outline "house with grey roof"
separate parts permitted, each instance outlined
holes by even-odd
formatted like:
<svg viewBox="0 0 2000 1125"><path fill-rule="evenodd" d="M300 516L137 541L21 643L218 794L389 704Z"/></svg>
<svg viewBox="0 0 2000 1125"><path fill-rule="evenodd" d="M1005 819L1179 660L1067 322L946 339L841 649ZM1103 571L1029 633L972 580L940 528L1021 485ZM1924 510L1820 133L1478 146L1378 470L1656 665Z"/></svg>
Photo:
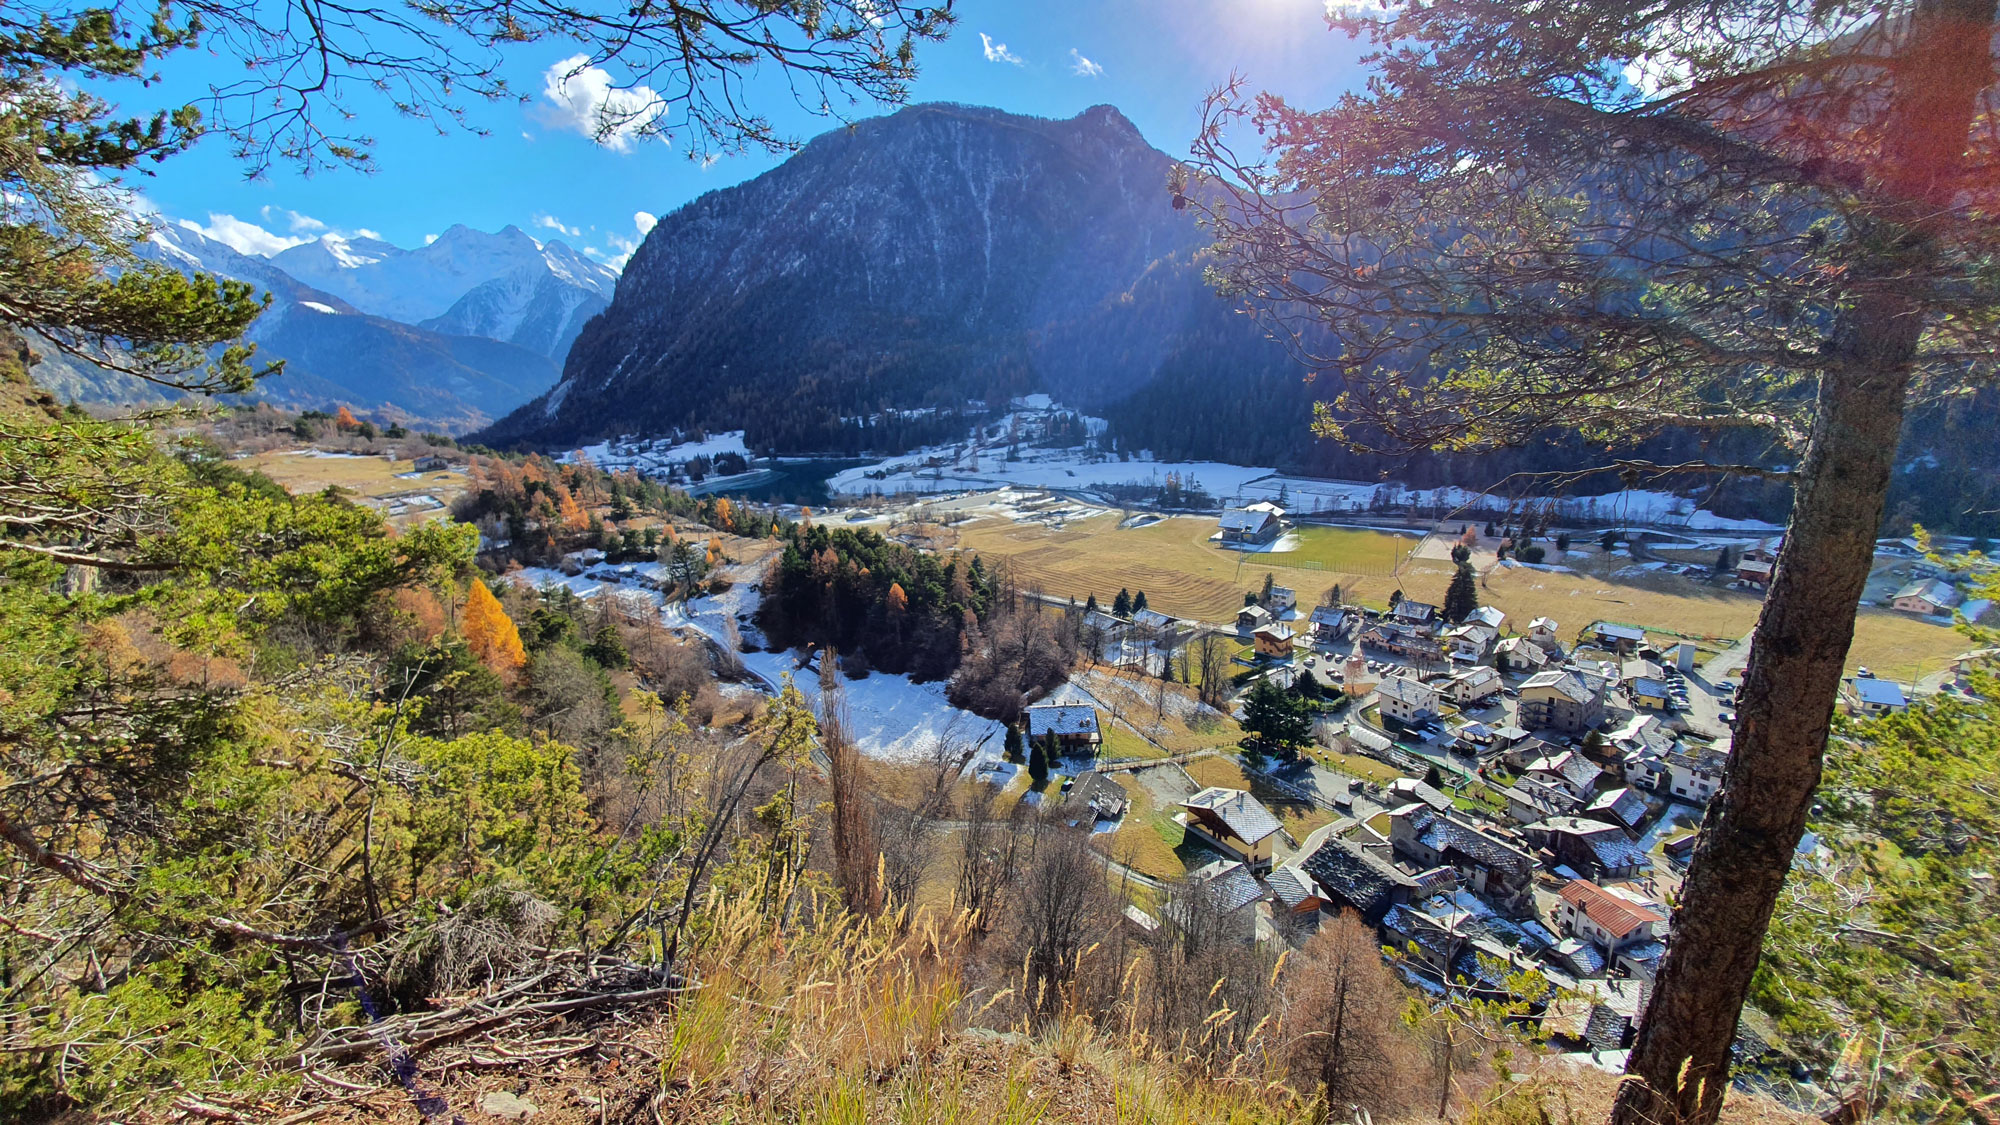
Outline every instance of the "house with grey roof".
<svg viewBox="0 0 2000 1125"><path fill-rule="evenodd" d="M1032 741L1053 735L1066 753L1094 754L1102 740L1097 713L1093 707L1086 705L1041 705L1026 708L1027 736Z"/></svg>
<svg viewBox="0 0 2000 1125"><path fill-rule="evenodd" d="M1643 794L1631 786L1625 786L1600 793L1585 806L1582 816L1619 825L1629 831L1637 831L1650 815L1651 808Z"/></svg>
<svg viewBox="0 0 2000 1125"><path fill-rule="evenodd" d="M1392 676L1378 683L1376 691L1382 717L1404 724L1414 724L1438 716L1439 691L1429 685L1402 676Z"/></svg>
<svg viewBox="0 0 2000 1125"><path fill-rule="evenodd" d="M1548 669L1533 675L1520 686L1518 714L1520 725L1530 729L1551 729L1578 734L1594 728L1604 720L1604 691L1601 684L1594 687L1578 672L1562 669Z"/></svg>
<svg viewBox="0 0 2000 1125"><path fill-rule="evenodd" d="M1537 860L1526 848L1502 838L1499 834L1417 801L1388 812L1392 850L1424 868L1449 867L1458 872L1460 884L1489 901L1501 912L1516 916L1529 916L1533 910L1532 883Z"/></svg>
<svg viewBox="0 0 2000 1125"><path fill-rule="evenodd" d="M1298 865L1315 883L1325 901L1333 907L1352 909L1371 925L1379 924L1391 908L1411 901L1417 891L1417 881L1391 864L1345 839L1331 836Z"/></svg>
<svg viewBox="0 0 2000 1125"><path fill-rule="evenodd" d="M1567 867L1587 878L1606 879L1627 878L1651 871L1652 859L1629 832L1618 825L1571 816L1558 816L1526 825L1520 831L1533 846L1548 850L1556 864Z"/></svg>
<svg viewBox="0 0 2000 1125"><path fill-rule="evenodd" d="M1963 593L1949 583L1935 577L1914 581L1900 588L1893 596L1891 603L1895 609L1931 616L1947 614L1963 602Z"/></svg>
<svg viewBox="0 0 2000 1125"><path fill-rule="evenodd" d="M1277 538L1282 529L1282 521L1277 511L1269 506L1228 509L1220 516L1218 538L1224 546L1247 546L1268 544Z"/></svg>
<svg viewBox="0 0 2000 1125"><path fill-rule="evenodd" d="M1221 787L1208 787L1182 802L1185 828L1198 839L1248 866L1253 871L1268 869L1272 863L1276 838L1282 829L1281 821L1248 791Z"/></svg>

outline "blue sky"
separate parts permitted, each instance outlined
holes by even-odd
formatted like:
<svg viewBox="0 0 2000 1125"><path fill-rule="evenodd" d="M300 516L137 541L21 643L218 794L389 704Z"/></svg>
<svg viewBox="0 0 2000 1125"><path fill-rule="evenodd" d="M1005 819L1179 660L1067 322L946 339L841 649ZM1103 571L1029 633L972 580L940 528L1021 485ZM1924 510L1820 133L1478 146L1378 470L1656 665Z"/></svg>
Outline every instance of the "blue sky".
<svg viewBox="0 0 2000 1125"><path fill-rule="evenodd" d="M545 90L547 74L575 50L553 40L521 47L508 56L507 73L518 89L536 95L531 105L479 104L470 116L488 135L448 131L398 117L386 104L358 99L359 128L377 138L375 172L323 171L308 177L280 165L260 180L247 180L222 138L211 138L131 184L171 219L191 221L241 250L267 252L320 232L371 233L410 247L456 223L492 231L512 222L542 239L558 237L605 260L623 261L651 220L702 194L753 177L783 158L760 153L728 157L703 167L657 139L617 148L596 144ZM948 40L921 48L913 101L960 101L1042 116L1068 117L1100 102L1114 105L1131 118L1150 142L1172 155L1185 153L1203 95L1234 72L1299 104L1320 105L1359 83L1355 44L1324 27L1324 0L959 0L959 22ZM800 139L836 126L797 109L771 75L762 75L757 108ZM223 58L188 57L170 66L164 91L180 95L232 70ZM120 90L137 110L152 91Z"/></svg>

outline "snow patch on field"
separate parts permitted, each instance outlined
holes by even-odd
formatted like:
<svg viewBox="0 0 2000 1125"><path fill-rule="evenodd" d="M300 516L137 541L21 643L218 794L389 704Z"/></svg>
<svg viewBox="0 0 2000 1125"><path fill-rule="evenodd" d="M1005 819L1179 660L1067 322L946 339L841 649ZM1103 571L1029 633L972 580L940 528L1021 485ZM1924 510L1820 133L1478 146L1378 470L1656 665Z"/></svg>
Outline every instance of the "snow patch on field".
<svg viewBox="0 0 2000 1125"><path fill-rule="evenodd" d="M942 737L962 746L979 746L978 759L996 759L1004 750L1004 725L959 709L948 702L945 682L913 683L907 677L876 673L858 681L841 677L851 731L861 752L875 758L911 760L923 758ZM657 608L665 625L697 630L721 646L731 649L738 638L760 645L761 640L752 621L760 598L755 586L741 581L719 595L668 603L660 593L609 577L571 576L548 568L527 568L506 577L531 588L562 586L585 598L611 597ZM820 694L816 665L801 668L799 653L737 652L745 668L775 691L788 676L817 711Z"/></svg>

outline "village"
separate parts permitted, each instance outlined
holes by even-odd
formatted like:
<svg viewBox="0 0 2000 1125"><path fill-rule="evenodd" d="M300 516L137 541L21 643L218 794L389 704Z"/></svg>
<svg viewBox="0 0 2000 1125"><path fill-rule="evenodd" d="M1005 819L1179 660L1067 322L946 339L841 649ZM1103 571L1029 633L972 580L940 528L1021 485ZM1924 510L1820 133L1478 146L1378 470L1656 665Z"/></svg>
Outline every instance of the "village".
<svg viewBox="0 0 2000 1125"><path fill-rule="evenodd" d="M1345 596L1338 581L1314 592L1279 585L1266 571L1231 619L1207 620L1162 611L1122 588L1115 600L1022 591L1077 635L1082 659L1067 681L1002 724L952 709L941 686L849 670L846 702L867 754L904 762L964 745L963 782L1088 832L1107 874L1124 892L1123 923L1143 939L1191 900L1214 912L1233 939L1271 951L1297 946L1342 911L1358 913L1388 948L1413 950L1398 969L1415 986L1504 993L1509 975L1534 969L1557 997L1538 1012L1551 1042L1609 1068L1622 1062L1671 936L1668 918L1705 806L1722 788L1747 644L1667 643L1671 629L1607 620L1515 619L1478 599L1475 584L1392 590L1384 606ZM756 630L754 582L676 605L661 599L676 583L664 564L614 564L590 549L566 556L558 569L515 573L514 581L630 598L642 590L675 625L724 649L763 691L791 679L821 706L819 654L765 651ZM1061 494L938 496L890 512L877 505L822 517L946 554L962 550L940 527L991 514L995 503L1016 523L1072 508ZM1931 619L1956 607L1953 588L1912 544L1883 543L1883 559L1908 580L1884 596L1894 610ZM1262 551L1295 531L1283 506L1258 499L1213 516L1212 545L1241 553L1252 575ZM1701 576L1752 593L1768 581L1781 539L1768 535L1731 548ZM1856 715L1898 710L1918 690L1860 669L1846 680L1842 698ZM1494 552L1476 525L1440 524L1433 534L1468 575L1473 545ZM1951 690L1970 655L1927 681L1926 690ZM753 562L734 572L746 581L761 573Z"/></svg>

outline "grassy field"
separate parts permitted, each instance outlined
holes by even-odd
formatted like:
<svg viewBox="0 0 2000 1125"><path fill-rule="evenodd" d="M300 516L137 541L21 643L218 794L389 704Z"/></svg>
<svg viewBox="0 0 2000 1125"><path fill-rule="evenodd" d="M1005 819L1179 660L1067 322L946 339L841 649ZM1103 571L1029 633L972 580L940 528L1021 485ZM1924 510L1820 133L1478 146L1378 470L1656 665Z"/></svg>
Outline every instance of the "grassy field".
<svg viewBox="0 0 2000 1125"><path fill-rule="evenodd" d="M413 472L413 461L388 462L378 457L314 456L290 452L267 452L247 458L240 464L265 474L293 493L317 492L333 485L360 496L377 497L407 492L425 492L447 502L465 489L468 480L463 473L448 471L428 472L417 478L401 479L397 474Z"/></svg>
<svg viewBox="0 0 2000 1125"><path fill-rule="evenodd" d="M1120 529L1116 512L1053 529L994 518L967 525L961 542L990 559L1009 559L1023 587L1082 599L1093 593L1106 604L1120 587L1146 591L1150 606L1167 613L1212 622L1228 621L1242 605L1243 592L1260 586L1264 572L1298 591L1301 603L1316 602L1322 591L1338 581L1347 601L1385 608L1393 591L1440 604L1453 570L1448 561L1405 558L1395 575L1378 573L1382 559L1407 552L1412 541L1387 534L1351 529L1309 528L1301 532L1312 549L1286 554L1245 554L1221 549L1207 541L1215 526L1213 519L1177 516L1138 528ZM1606 619L1732 641L1751 630L1762 603L1753 595L1699 585L1677 576L1647 573L1622 579L1519 568L1495 568L1481 579L1481 601L1507 612L1511 629L1519 630L1538 615L1558 620L1566 640L1595 620ZM1971 644L1955 631L1888 610L1862 609L1849 665L1867 665L1879 675L1906 681L1939 670ZM1308 556L1332 569L1317 571L1284 565Z"/></svg>
<svg viewBox="0 0 2000 1125"><path fill-rule="evenodd" d="M1395 536L1369 530L1321 526L1308 526L1296 529L1292 534L1299 542L1295 550L1241 556L1246 570L1266 563L1291 569L1311 570L1317 567L1331 573L1348 572L1381 576L1391 575L1419 541L1413 536Z"/></svg>

